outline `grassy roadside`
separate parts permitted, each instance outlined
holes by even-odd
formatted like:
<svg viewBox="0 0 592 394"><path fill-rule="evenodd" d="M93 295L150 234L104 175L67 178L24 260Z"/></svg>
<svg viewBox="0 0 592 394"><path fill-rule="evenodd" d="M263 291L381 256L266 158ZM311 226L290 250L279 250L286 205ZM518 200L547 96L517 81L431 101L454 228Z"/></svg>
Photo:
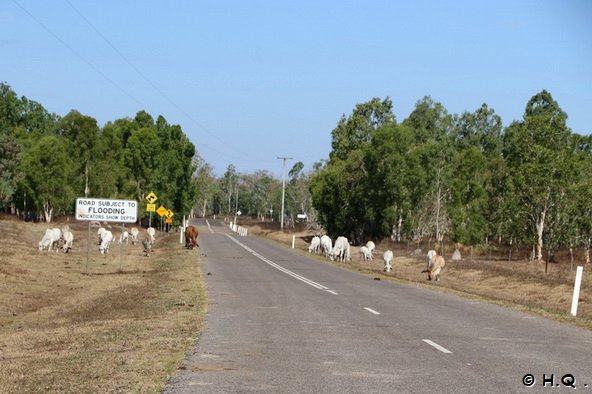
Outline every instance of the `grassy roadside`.
<svg viewBox="0 0 592 394"><path fill-rule="evenodd" d="M1 233L10 235L0 249L4 257L0 266L0 392L15 393L47 391L65 393L97 392L112 393L159 392L170 375L177 367L201 329L206 310L206 295L201 278L198 252L185 250L179 243L179 233L158 233L153 254L145 258L139 245L126 247L124 254L125 272L119 272L119 247L115 244L107 256L100 256L94 246L91 251L90 274L85 274L87 230L85 226L72 225L76 237L72 253L39 253L35 247L47 225L0 221ZM94 243L96 229L91 238Z"/></svg>

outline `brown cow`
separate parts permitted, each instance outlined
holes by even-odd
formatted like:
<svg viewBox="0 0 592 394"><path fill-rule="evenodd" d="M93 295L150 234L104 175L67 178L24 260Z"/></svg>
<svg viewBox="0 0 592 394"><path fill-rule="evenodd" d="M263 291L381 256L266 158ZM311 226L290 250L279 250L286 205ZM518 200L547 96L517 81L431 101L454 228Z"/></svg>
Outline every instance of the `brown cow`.
<svg viewBox="0 0 592 394"><path fill-rule="evenodd" d="M197 238L199 233L196 227L192 226L188 226L185 231L185 247L188 248L192 249L195 247L199 247L198 243L197 242Z"/></svg>
<svg viewBox="0 0 592 394"><path fill-rule="evenodd" d="M432 281L432 277L435 281L439 280L440 273L442 269L445 265L445 260L442 256L437 254L434 250L429 250L427 257L427 265L426 269L421 272L427 273L427 279Z"/></svg>

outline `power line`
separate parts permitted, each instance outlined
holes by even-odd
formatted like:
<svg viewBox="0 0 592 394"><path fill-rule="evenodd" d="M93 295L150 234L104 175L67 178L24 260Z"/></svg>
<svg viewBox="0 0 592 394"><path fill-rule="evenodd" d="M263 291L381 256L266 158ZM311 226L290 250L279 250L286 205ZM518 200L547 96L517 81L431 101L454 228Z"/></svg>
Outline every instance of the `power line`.
<svg viewBox="0 0 592 394"><path fill-rule="evenodd" d="M145 108L149 108L118 84L104 73L97 67L79 53L62 39L24 7L16 0L12 1L34 20L38 24L52 36L68 49L76 56L90 67L116 88L142 107Z"/></svg>
<svg viewBox="0 0 592 394"><path fill-rule="evenodd" d="M170 104L205 133L227 146L231 147L235 151L245 157L249 157L250 155L243 152L211 132L197 121L180 106L174 101L154 83L136 66L86 17L68 0L64 1L91 27L126 63L146 82ZM213 149L229 157L234 157L226 153L215 148Z"/></svg>

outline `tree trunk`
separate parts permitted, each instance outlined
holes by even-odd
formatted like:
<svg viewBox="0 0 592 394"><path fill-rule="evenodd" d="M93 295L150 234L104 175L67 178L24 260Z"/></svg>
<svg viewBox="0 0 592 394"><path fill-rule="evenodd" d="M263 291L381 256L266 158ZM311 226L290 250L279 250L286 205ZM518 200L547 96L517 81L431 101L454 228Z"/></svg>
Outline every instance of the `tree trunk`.
<svg viewBox="0 0 592 394"><path fill-rule="evenodd" d="M403 221L401 212L399 212L399 218L397 228L397 242L399 242L401 241L401 237L402 221Z"/></svg>
<svg viewBox="0 0 592 394"><path fill-rule="evenodd" d="M202 218L204 218L206 213L207 199L204 199L202 214Z"/></svg>
<svg viewBox="0 0 592 394"><path fill-rule="evenodd" d="M89 186L89 167L87 163L85 166L85 190L84 188L85 197L88 197L90 191Z"/></svg>
<svg viewBox="0 0 592 394"><path fill-rule="evenodd" d="M542 254L543 244L543 234L545 222L546 213L546 209L541 212L536 225L537 235L536 256L536 260L541 262L543 258Z"/></svg>
<svg viewBox="0 0 592 394"><path fill-rule="evenodd" d="M53 209L50 205L47 201L43 203L43 207L45 220L48 224L49 223L52 221Z"/></svg>

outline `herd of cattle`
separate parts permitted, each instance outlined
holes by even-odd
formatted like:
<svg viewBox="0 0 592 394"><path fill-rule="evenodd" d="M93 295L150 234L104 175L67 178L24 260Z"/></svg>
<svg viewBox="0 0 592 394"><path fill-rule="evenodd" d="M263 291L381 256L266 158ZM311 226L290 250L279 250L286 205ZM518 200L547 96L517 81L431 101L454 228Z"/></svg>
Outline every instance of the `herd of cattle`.
<svg viewBox="0 0 592 394"><path fill-rule="evenodd" d="M351 260L350 245L347 238L342 236L337 237L334 246L330 237L326 235L319 237L314 235L308 249L309 253L321 254L333 261L339 261L343 262ZM426 264L426 269L421 272L427 274L427 279L438 281L442 269L445 265L445 259L434 250L430 250L427 255ZM375 248L375 242L369 241L359 248L360 256L360 261L366 262L373 260L373 252ZM384 268L384 272L392 272L393 251L387 249L383 254Z"/></svg>
<svg viewBox="0 0 592 394"><path fill-rule="evenodd" d="M320 237L314 235L308 249L309 253L321 254L333 261L347 262L351 260L350 245L347 237L339 236L333 245L330 236L324 235ZM38 245L39 251L55 249L56 253L60 248L64 253L68 253L72 247L74 237L68 225L64 225L60 228L48 228ZM421 272L426 273L428 280L439 280L441 271L445 264L445 259L434 250L430 250L427 254L426 269ZM102 255L108 253L109 248L114 239L113 232L100 226L97 232L98 236L99 251ZM197 240L199 232L195 226L187 226L184 231L186 248L191 249L198 247ZM131 242L133 246L138 242L139 234L138 228L134 227L127 231L123 230L118 237L118 244ZM359 248L361 262L373 261L373 253L376 247L374 241L369 241ZM155 238L155 228L149 227L146 231L146 235L142 243L145 255L149 257ZM387 249L383 254L384 272L392 272L393 251Z"/></svg>
<svg viewBox="0 0 592 394"><path fill-rule="evenodd" d="M38 245L39 252L47 249L49 251L57 251L61 250L67 254L72 248L74 237L72 232L67 224L59 228L51 228L47 229ZM111 245L115 238L112 232L105 227L99 227L97 232L98 238L99 252L102 254L107 254ZM118 245L123 243L135 245L139 239L140 231L135 226L128 231L123 230L117 239ZM146 235L142 243L145 255L148 257L155 239L155 228L149 227L146 231Z"/></svg>

